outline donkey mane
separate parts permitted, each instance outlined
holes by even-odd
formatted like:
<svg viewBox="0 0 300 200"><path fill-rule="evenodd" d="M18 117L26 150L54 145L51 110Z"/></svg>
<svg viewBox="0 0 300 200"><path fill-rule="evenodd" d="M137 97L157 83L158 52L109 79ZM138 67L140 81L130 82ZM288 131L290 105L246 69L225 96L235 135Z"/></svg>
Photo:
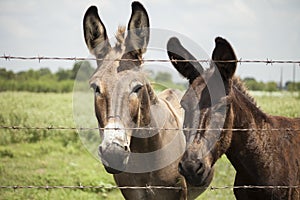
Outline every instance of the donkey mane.
<svg viewBox="0 0 300 200"><path fill-rule="evenodd" d="M118 51L122 51L122 48L124 44L125 38L125 30L126 30L125 26L119 26L117 31L115 37L117 41L117 42L115 46L116 50Z"/></svg>
<svg viewBox="0 0 300 200"><path fill-rule="evenodd" d="M263 111L261 109L257 104L255 100L249 93L246 86L245 85L241 80L239 77L233 77L232 82L233 92L236 94L233 96L242 96L242 98L246 99L247 104L253 111L255 110L256 115L261 117L262 118L266 120L268 117L268 115Z"/></svg>
<svg viewBox="0 0 300 200"><path fill-rule="evenodd" d="M234 87L240 91L248 100L256 106L257 106L257 104L255 100L249 93L247 88L242 80L238 77L234 77L232 80L233 87Z"/></svg>

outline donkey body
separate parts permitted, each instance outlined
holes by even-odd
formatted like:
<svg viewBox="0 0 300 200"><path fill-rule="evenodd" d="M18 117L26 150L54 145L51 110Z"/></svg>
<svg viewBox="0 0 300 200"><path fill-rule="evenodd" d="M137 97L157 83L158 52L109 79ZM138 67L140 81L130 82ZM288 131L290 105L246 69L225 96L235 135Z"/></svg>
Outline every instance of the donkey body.
<svg viewBox="0 0 300 200"><path fill-rule="evenodd" d="M248 94L241 81L234 76L236 68L236 62L221 62L226 61L237 60L231 45L224 39L219 37L215 39L216 44L212 58L217 63L206 71L193 62L188 63L172 62L176 69L190 81L190 86L183 98L181 103L185 110L184 128L198 129L198 131L185 130L185 135L187 139L187 149L183 156L179 166L180 173L186 177L187 181L194 185L201 185L205 177L209 175L216 161L225 153L236 170L234 186L292 186L284 188L265 188L233 189L236 199L260 199L264 200L279 199L300 199L300 118L291 118L268 115L258 108L253 98ZM182 47L177 38L171 38L168 44L168 52L171 59L185 60L187 56L180 56L178 52L184 55L189 55L188 51Z"/></svg>
<svg viewBox="0 0 300 200"><path fill-rule="evenodd" d="M257 108L253 109L246 104L250 104L254 102L240 102L240 100L246 100L247 96L236 89L234 89L235 100L232 103L232 109L235 114L233 122L233 128L241 129L245 128L250 130L246 132L238 131L233 132L231 144L226 154L237 172L235 182L236 186L248 185L277 186L298 186L298 188L282 189L252 189L248 190L242 189L236 189L235 194L237 198L241 199L245 197L249 199L300 199L300 138L299 131L300 119L292 119L284 117L267 115ZM247 120L249 124L242 124ZM257 131L251 131L252 128Z"/></svg>
<svg viewBox="0 0 300 200"><path fill-rule="evenodd" d="M95 94L95 112L99 125L102 142L99 147L99 154L106 170L113 175L118 186L149 186L149 189L122 189L121 191L125 199L180 199L195 198L204 190L159 189L150 186L169 186L186 188L185 179L178 173L177 166L186 146L184 136L181 130L183 111L179 103L182 95L179 91L168 89L157 96L146 77L141 68L143 62L142 57L147 48L150 32L148 15L144 7L139 2L133 2L131 18L128 24L128 30L125 38L125 29L121 27L116 35L117 43L113 48L110 44L103 23L100 19L97 8L93 6L88 9L84 17L84 34L86 43L91 53L96 56L98 68L90 79L90 84Z"/></svg>

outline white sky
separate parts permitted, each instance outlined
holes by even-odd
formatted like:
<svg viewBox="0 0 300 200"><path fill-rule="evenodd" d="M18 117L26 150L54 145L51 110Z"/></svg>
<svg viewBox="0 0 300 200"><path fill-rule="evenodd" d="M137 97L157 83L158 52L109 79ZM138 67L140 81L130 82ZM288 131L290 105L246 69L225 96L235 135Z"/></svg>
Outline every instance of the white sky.
<svg viewBox="0 0 300 200"><path fill-rule="evenodd" d="M221 36L225 38L233 45L238 58L247 59L300 60L300 0L256 0L248 1L230 0L226 1L208 0L142 0L141 3L145 6L150 18L150 26L153 28L166 29L179 32L197 43L210 56L214 46L214 37ZM91 0L82 1L62 0L25 0L0 0L0 54L20 56L32 56L89 57L89 53L84 42L82 26L83 15L90 5L97 5L100 16L106 26L109 36L113 36L119 25L127 25L131 12L131 1L121 0L103 0L99 1ZM272 80L279 81L281 68L283 69L284 81L292 80L293 64L276 64L272 65L250 64L246 63L238 66L237 74L242 77L253 77L259 80L268 81ZM0 66L16 71L25 70L31 68L48 67L55 72L59 67L71 68L74 62L48 61L10 61L0 60ZM300 81L300 68L297 64L296 71L296 81ZM145 57L151 58L146 53Z"/></svg>

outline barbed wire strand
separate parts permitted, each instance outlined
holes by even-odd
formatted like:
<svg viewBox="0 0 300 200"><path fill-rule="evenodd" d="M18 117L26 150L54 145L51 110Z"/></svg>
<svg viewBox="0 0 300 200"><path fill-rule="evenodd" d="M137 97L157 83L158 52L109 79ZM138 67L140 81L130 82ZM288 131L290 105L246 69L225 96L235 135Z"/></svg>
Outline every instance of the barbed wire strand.
<svg viewBox="0 0 300 200"><path fill-rule="evenodd" d="M90 127L92 128L86 127L70 127L56 126L58 127L50 126L39 127L21 126L12 126L0 125L0 129L21 130L32 130L30 129L37 130L77 130L81 131L102 130L146 130L153 131L157 130L176 131L238 131L242 132L251 131L283 131L287 132L292 131L300 131L300 127L299 129L287 128L273 128L269 129L265 128L259 129L246 129L240 128L226 129L222 128L210 129L206 129L186 128L169 128L149 127L143 127L123 128L106 128Z"/></svg>
<svg viewBox="0 0 300 200"><path fill-rule="evenodd" d="M44 185L0 185L0 189L12 189L16 190L17 189L43 189L47 190L54 189L105 189L109 190L118 189L128 189L135 190L148 189L152 190L152 189L173 190L181 190L186 189L182 187L166 186L114 186L107 186L103 185L95 186L73 185L69 186L63 185L59 186L59 185L54 186ZM195 189L221 190L226 189L296 189L300 188L300 185L294 185L290 186L278 185L273 186L267 185L245 185L241 186L219 186L197 187L190 187L188 188Z"/></svg>
<svg viewBox="0 0 300 200"><path fill-rule="evenodd" d="M86 61L84 60L91 61L91 60L98 61L140 61L137 59L105 59L93 58L73 57L59 57L39 56L30 56L26 57L22 56L17 56L5 55L1 56L0 55L0 59L4 59L8 61L15 60L37 60L40 62L43 60L55 60L76 61ZM247 63L263 63L267 65L270 64L299 64L300 67L300 60L271 60L273 59L259 60L255 59L253 60L249 60L240 58L240 59L236 60L232 60L222 61L215 60L212 62L217 62L224 63L228 62ZM209 63L213 60L208 59L190 60L162 59L145 59L142 61L147 62L196 62L205 63Z"/></svg>

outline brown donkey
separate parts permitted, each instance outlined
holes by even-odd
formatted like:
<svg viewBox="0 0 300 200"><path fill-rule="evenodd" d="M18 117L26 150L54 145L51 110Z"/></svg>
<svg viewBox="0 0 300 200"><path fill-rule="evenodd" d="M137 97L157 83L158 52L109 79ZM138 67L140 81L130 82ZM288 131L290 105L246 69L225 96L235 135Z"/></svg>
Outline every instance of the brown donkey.
<svg viewBox="0 0 300 200"><path fill-rule="evenodd" d="M97 63L98 67L90 79L90 84L94 91L95 111L99 126L102 142L99 147L99 154L107 172L113 174L118 186L149 186L149 189L122 189L121 191L125 199L187 199L187 191L189 199L195 198L204 190L196 190L168 189L150 188L154 186L186 187L185 179L179 174L177 167L185 148L185 141L183 132L181 131L183 116L183 111L180 106L179 101L183 95L178 91L169 89L164 91L157 96L142 70L142 56L148 45L150 31L148 14L143 6L137 2L133 2L131 17L128 24L128 30L125 38L125 28L119 28L116 38L117 42L114 48L110 45L105 27L99 17L96 6L90 7L85 14L83 23L85 40L90 52L98 58ZM210 184L210 178L206 185Z"/></svg>
<svg viewBox="0 0 300 200"><path fill-rule="evenodd" d="M253 98L249 95L241 82L234 75L237 66L237 62L216 62L219 61L233 61L237 59L232 46L224 39L219 37L214 40L216 44L212 57L216 64L212 64L209 70L204 70L199 63L192 62L177 62L183 60L193 59L190 53L184 49L177 38L171 38L167 46L170 59L174 59L172 63L179 72L190 81L189 88L181 100L181 104L185 111L184 126L187 143L187 148L179 165L179 172L193 185L201 185L207 176L211 176L211 170L222 154L226 155L236 170L236 174L234 186L292 186L284 188L260 188L234 189L235 198L244 200L251 199L260 199L264 200L273 199L300 199L300 118L293 119L285 117L268 115L258 108Z"/></svg>

